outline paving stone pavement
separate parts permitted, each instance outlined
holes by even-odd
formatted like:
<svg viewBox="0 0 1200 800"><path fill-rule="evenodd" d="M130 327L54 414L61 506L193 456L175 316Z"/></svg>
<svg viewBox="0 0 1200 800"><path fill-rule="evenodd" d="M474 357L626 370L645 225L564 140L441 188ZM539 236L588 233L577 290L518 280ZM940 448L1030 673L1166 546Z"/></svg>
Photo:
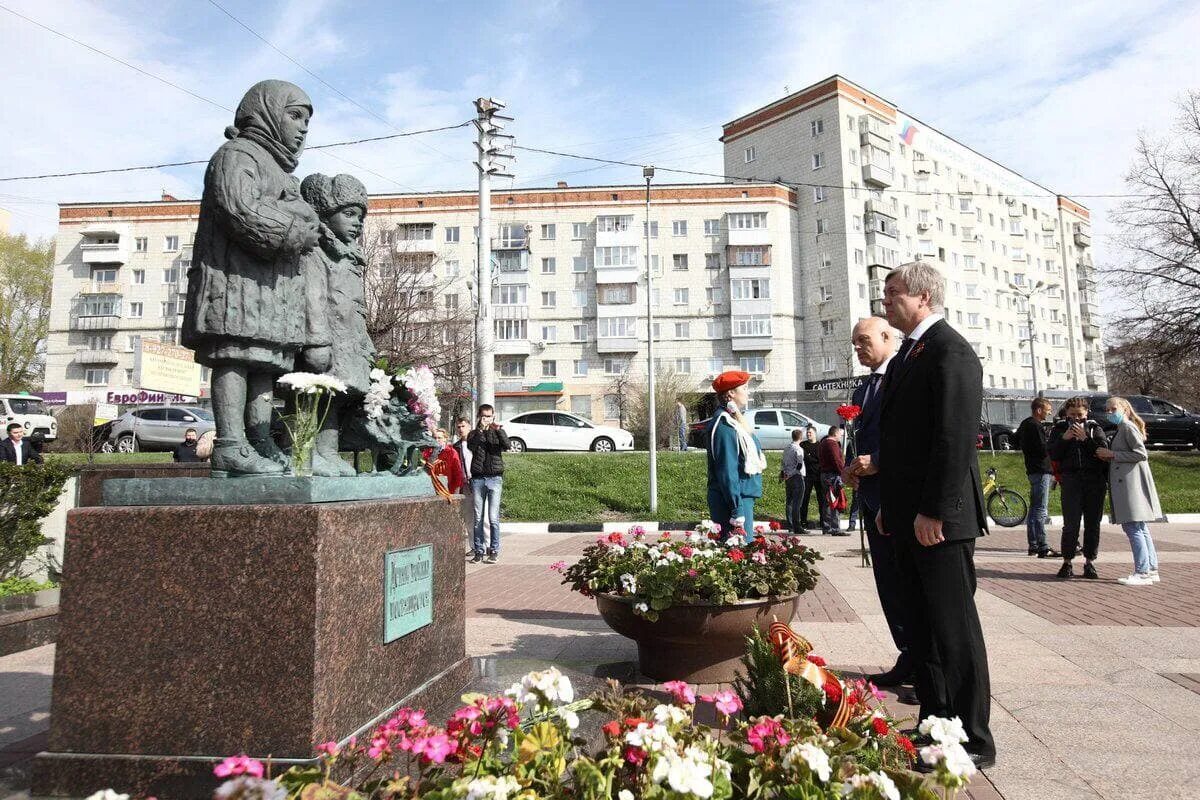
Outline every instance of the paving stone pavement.
<svg viewBox="0 0 1200 800"><path fill-rule="evenodd" d="M1119 527L1103 526L1099 581L1054 579L1059 562L1026 557L1024 530L1004 530L980 541L977 547L978 603L987 641L992 682L992 725L999 751L998 764L976 779L968 795L973 800L1073 800L1077 798L1200 798L1200 524L1153 525L1164 582L1152 587L1121 587L1114 579L1130 571L1131 557ZM636 647L604 626L592 602L566 590L549 565L573 557L596 536L564 533L519 533L506 536L500 565L467 565L467 647L480 669L479 687L503 687L528 670L555 662L586 692L611 677L653 690L636 675ZM876 596L871 569L860 566L856 538L806 536L806 543L824 553L818 589L806 596L794 624L834 666L848 673L877 671L896 656ZM0 658L0 796L19 796L30 755L43 745L47 725L53 645ZM916 714L908 694L888 699L896 712Z"/></svg>

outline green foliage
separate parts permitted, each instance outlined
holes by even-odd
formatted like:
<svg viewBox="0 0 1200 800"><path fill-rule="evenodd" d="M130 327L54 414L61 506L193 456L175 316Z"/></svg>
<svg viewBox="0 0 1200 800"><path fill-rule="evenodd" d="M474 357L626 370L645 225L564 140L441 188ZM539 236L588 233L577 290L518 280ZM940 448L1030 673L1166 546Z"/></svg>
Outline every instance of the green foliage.
<svg viewBox="0 0 1200 800"><path fill-rule="evenodd" d="M53 245L48 242L29 242L24 235L13 236L0 234L0 393L12 393L40 388L44 363L38 349L47 333L53 267Z"/></svg>
<svg viewBox="0 0 1200 800"><path fill-rule="evenodd" d="M51 463L43 465L32 464L18 466L3 461L0 465L0 578L19 577L19 572L26 559L45 543L45 537L41 534L40 523L55 507L70 472L67 468Z"/></svg>
<svg viewBox="0 0 1200 800"><path fill-rule="evenodd" d="M48 589L57 588L58 584L52 581L42 582L27 578L14 577L0 580L0 598L29 594Z"/></svg>
<svg viewBox="0 0 1200 800"><path fill-rule="evenodd" d="M772 716L789 713L787 694L790 682L793 714L794 718L813 718L823 709L824 696L822 692L800 677L787 674L767 637L756 627L747 638L747 652L742 658L743 672L739 672L733 683L733 687L741 699L748 716Z"/></svg>

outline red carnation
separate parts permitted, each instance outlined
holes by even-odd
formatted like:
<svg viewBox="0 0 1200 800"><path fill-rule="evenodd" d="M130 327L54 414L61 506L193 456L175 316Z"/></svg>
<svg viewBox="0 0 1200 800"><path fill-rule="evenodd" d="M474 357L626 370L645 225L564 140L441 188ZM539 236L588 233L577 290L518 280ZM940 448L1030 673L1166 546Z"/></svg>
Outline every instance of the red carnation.
<svg viewBox="0 0 1200 800"><path fill-rule="evenodd" d="M812 653L807 656L807 660L817 666L823 667L827 666L827 662L821 657Z"/></svg>
<svg viewBox="0 0 1200 800"><path fill-rule="evenodd" d="M882 737L887 735L889 731L889 727L887 721L881 717L874 717L871 724L873 729L876 734Z"/></svg>
<svg viewBox="0 0 1200 800"><path fill-rule="evenodd" d="M775 520L771 520L769 524L770 530L777 531L781 529L781 526L779 522Z"/></svg>
<svg viewBox="0 0 1200 800"><path fill-rule="evenodd" d="M840 405L836 410L837 415L847 422L851 421L861 414L862 409L859 405Z"/></svg>
<svg viewBox="0 0 1200 800"><path fill-rule="evenodd" d="M740 562L745 559L745 555L742 549L734 548L729 551L729 558L735 562L735 563Z"/></svg>
<svg viewBox="0 0 1200 800"><path fill-rule="evenodd" d="M896 739L897 742L910 758L915 758L917 754L916 748L912 741L906 736L897 734Z"/></svg>
<svg viewBox="0 0 1200 800"><path fill-rule="evenodd" d="M824 681L822 689L829 701L835 703L841 700L842 694L842 688L840 683L836 678L830 677Z"/></svg>

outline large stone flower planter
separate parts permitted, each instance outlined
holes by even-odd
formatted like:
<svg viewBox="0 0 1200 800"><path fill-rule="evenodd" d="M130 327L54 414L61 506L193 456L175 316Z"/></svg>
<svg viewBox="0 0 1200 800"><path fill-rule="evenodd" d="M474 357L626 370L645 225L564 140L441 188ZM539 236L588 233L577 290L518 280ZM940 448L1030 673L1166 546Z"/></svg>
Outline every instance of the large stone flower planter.
<svg viewBox="0 0 1200 800"><path fill-rule="evenodd" d="M662 610L658 620L651 622L633 612L633 602L629 598L599 593L596 598L599 613L614 631L634 641L638 644L640 673L658 681L681 680L691 683L725 683L733 680L746 648L745 639L756 626L765 633L773 620L790 622L796 610L798 594L762 600L746 600L727 605L681 605Z"/></svg>

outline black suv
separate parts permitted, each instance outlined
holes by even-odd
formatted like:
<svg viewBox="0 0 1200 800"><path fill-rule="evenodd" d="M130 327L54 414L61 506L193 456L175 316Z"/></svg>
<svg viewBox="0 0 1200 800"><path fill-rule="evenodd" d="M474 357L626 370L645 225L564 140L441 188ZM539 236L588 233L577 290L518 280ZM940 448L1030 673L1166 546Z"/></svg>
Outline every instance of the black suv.
<svg viewBox="0 0 1200 800"><path fill-rule="evenodd" d="M1134 410L1147 424L1147 445L1161 447L1200 448L1200 416L1160 398L1142 395L1125 396ZM1107 433L1115 428L1106 418L1105 406L1110 395L1106 394L1089 395L1090 417L1100 423Z"/></svg>

